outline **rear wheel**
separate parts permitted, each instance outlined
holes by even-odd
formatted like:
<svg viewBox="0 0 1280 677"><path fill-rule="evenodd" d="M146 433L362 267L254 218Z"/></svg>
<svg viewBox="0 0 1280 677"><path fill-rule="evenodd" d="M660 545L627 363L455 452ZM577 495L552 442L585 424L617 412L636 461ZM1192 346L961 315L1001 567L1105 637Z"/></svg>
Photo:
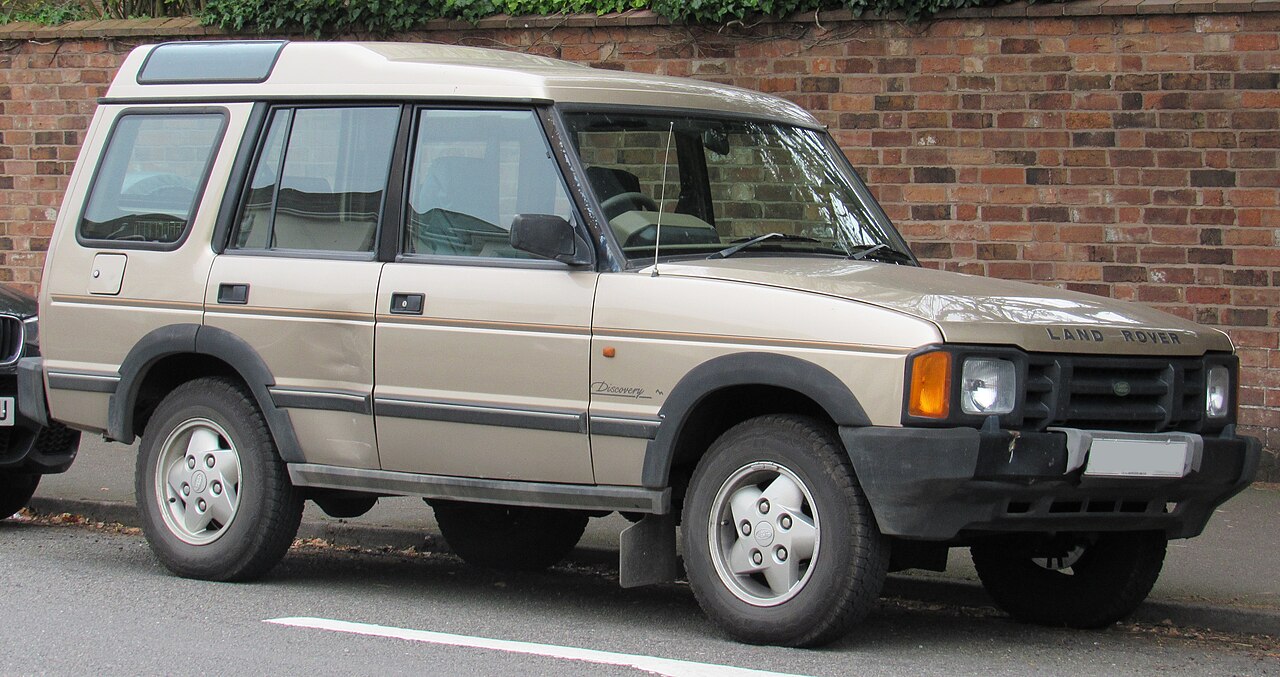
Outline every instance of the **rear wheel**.
<svg viewBox="0 0 1280 677"><path fill-rule="evenodd" d="M1161 532L1103 533L1099 536L1057 540L1047 545L1011 544L976 545L971 548L972 558L981 582L998 606L1019 621L1052 626L1080 628L1103 628L1130 615L1148 595L1160 573L1166 551L1167 540Z"/></svg>
<svg viewBox="0 0 1280 677"><path fill-rule="evenodd" d="M10 517L26 506L38 486L41 476L37 474L23 473L0 473L0 519Z"/></svg>
<svg viewBox="0 0 1280 677"><path fill-rule="evenodd" d="M686 494L682 522L685 562L690 584L701 607L725 632L744 642L814 647L838 639L867 614L878 597L887 570L888 548L854 475L847 455L829 427L807 417L768 415L732 427L715 442L698 465Z"/></svg>
<svg viewBox="0 0 1280 677"><path fill-rule="evenodd" d="M445 501L431 501L440 531L449 545L467 564L492 569L530 571L543 570L561 561L578 544L589 518L585 513L566 510Z"/></svg>
<svg viewBox="0 0 1280 677"><path fill-rule="evenodd" d="M302 517L303 495L292 486L266 424L253 399L238 383L222 378L202 378L180 385L161 402L149 421L141 445L134 482L145 535L157 557L167 568L180 576L211 580L249 580L263 575L279 561L292 543Z"/></svg>

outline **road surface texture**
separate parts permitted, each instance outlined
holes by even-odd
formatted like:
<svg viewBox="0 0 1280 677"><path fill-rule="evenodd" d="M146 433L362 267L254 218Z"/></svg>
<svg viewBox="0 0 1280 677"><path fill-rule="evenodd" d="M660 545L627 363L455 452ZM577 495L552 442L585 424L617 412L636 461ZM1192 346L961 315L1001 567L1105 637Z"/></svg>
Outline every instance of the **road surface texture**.
<svg viewBox="0 0 1280 677"><path fill-rule="evenodd" d="M1280 648L1272 637L1199 632L1153 625L1125 625L1098 632L1046 629L1016 624L993 610L888 599L851 636L821 651L747 646L724 639L700 613L687 586L680 584L629 590L618 589L615 568L605 564L560 566L541 574L504 574L472 569L444 552L358 550L312 541L300 542L266 580L250 584L209 583L175 578L156 563L136 529L64 523L66 519L21 517L0 522L0 613L7 635L0 649L0 674L274 674L607 675L643 674L744 676L763 673L876 676L883 675L1280 675Z"/></svg>

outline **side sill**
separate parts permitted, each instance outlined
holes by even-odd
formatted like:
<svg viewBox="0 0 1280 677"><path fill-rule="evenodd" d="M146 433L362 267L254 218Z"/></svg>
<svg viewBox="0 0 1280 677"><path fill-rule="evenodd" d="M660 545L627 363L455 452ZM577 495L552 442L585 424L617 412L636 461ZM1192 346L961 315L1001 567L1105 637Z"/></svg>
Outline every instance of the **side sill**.
<svg viewBox="0 0 1280 677"><path fill-rule="evenodd" d="M670 489L655 490L636 487L584 485L514 481L443 476L378 470L359 469L317 464L296 463L288 465L291 480L295 486L346 490L387 495L396 495L537 507L619 511L666 514L670 511Z"/></svg>

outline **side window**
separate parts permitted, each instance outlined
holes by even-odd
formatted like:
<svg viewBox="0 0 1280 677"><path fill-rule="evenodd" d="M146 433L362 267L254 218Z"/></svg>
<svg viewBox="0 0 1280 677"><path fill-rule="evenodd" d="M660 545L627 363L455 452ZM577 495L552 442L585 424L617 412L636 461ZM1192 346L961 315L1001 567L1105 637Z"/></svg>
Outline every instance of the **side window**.
<svg viewBox="0 0 1280 677"><path fill-rule="evenodd" d="M373 252L399 117L399 107L288 108L274 111L241 208L238 227L232 241L232 248Z"/></svg>
<svg viewBox="0 0 1280 677"><path fill-rule="evenodd" d="M175 243L182 239L191 223L197 200L208 177L216 150L222 139L225 117L222 113L124 114L117 120L90 190L86 206L79 224L79 237L85 240L162 245Z"/></svg>
<svg viewBox="0 0 1280 677"><path fill-rule="evenodd" d="M424 110L419 114L408 189L404 249L406 253L459 256L511 258L537 258L511 247L508 235L513 218L518 214L553 214L574 223L574 209L561 180L560 172L533 111L455 110Z"/></svg>

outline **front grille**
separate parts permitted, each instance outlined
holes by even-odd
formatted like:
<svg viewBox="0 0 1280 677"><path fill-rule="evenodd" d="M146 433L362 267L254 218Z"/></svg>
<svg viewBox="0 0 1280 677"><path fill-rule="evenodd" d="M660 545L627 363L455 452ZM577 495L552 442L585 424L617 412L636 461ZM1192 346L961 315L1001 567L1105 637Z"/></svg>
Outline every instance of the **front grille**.
<svg viewBox="0 0 1280 677"><path fill-rule="evenodd" d="M1027 430L1043 430L1051 426L1135 432L1196 431L1201 427L1204 409L1205 362L1199 358L1153 359L1110 356L1044 355L1030 354L1022 429Z"/></svg>
<svg viewBox="0 0 1280 677"><path fill-rule="evenodd" d="M16 362L22 351L24 329L21 319L14 316L0 315L0 364L7 365Z"/></svg>

